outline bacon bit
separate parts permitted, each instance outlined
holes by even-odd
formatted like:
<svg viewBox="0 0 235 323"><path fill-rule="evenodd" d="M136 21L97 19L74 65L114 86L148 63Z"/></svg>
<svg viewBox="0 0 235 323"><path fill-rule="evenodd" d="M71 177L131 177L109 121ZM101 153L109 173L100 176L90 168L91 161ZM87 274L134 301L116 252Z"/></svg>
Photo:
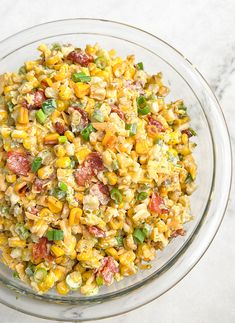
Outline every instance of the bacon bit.
<svg viewBox="0 0 235 323"><path fill-rule="evenodd" d="M88 229L89 233L97 238L102 238L106 237L106 233L101 229L95 226L89 226Z"/></svg>
<svg viewBox="0 0 235 323"><path fill-rule="evenodd" d="M148 116L149 124L151 125L155 125L153 126L157 127L158 131L160 132L164 132L165 130L162 124L157 120L150 116Z"/></svg>
<svg viewBox="0 0 235 323"><path fill-rule="evenodd" d="M103 161L99 153L97 152L93 152L88 155L83 163L77 170L75 173L75 179L78 185L81 186L85 186L86 182L90 180L95 174L96 176L98 172L103 170L104 168Z"/></svg>
<svg viewBox="0 0 235 323"><path fill-rule="evenodd" d="M180 236L184 236L186 233L187 232L183 229L179 229L175 231L174 231L171 236L172 237L176 237L180 235Z"/></svg>
<svg viewBox="0 0 235 323"><path fill-rule="evenodd" d="M32 214L36 215L39 211L40 210L36 207L28 207L27 211Z"/></svg>
<svg viewBox="0 0 235 323"><path fill-rule="evenodd" d="M153 193L148 206L150 211L162 214L163 213L168 213L169 211L166 207L163 198L158 195L157 193Z"/></svg>
<svg viewBox="0 0 235 323"><path fill-rule="evenodd" d="M37 177L34 182L32 188L33 193L41 193L43 191L43 187L46 182L47 182L46 180L42 180Z"/></svg>
<svg viewBox="0 0 235 323"><path fill-rule="evenodd" d="M101 260L101 265L97 272L97 276L102 276L106 284L110 284L112 282L114 274L119 272L119 270L114 261L113 257L109 256L104 258Z"/></svg>
<svg viewBox="0 0 235 323"><path fill-rule="evenodd" d="M78 49L73 51L68 54L67 59L72 61L73 63L77 63L84 67L87 67L90 62L93 62L93 57L90 55L86 53L83 50L79 49Z"/></svg>
<svg viewBox="0 0 235 323"><path fill-rule="evenodd" d="M106 205L109 201L110 200L109 195L109 190L108 186L103 184L102 182L98 182L91 187L90 192L92 195L97 197L99 201L102 205Z"/></svg>
<svg viewBox="0 0 235 323"><path fill-rule="evenodd" d="M7 153L7 162L6 166L13 172L18 175L27 176L30 169L30 163L27 155L24 153L13 151L11 151Z"/></svg>
<svg viewBox="0 0 235 323"><path fill-rule="evenodd" d="M54 256L50 254L50 250L48 242L48 239L45 237L43 237L39 239L38 243L35 243L33 246L33 259L37 262L41 259L46 259L44 260L50 261L54 260Z"/></svg>
<svg viewBox="0 0 235 323"><path fill-rule="evenodd" d="M58 121L57 121L54 126L55 126L56 132L60 134L61 135L63 135L66 130L66 128L64 124Z"/></svg>
<svg viewBox="0 0 235 323"><path fill-rule="evenodd" d="M22 103L23 106L29 110L31 110L36 109L36 110L41 108L42 104L46 99L46 97L43 90L41 89L39 89L32 93L30 93L34 96L33 100L33 104L29 104L25 99Z"/></svg>
<svg viewBox="0 0 235 323"><path fill-rule="evenodd" d="M115 105L114 104L111 108L111 112L113 112L117 114L120 118L124 120L125 119L125 115L123 111L122 111Z"/></svg>
<svg viewBox="0 0 235 323"><path fill-rule="evenodd" d="M188 137L189 138L193 136L193 135L190 129L186 129L181 131L182 134L186 134Z"/></svg>

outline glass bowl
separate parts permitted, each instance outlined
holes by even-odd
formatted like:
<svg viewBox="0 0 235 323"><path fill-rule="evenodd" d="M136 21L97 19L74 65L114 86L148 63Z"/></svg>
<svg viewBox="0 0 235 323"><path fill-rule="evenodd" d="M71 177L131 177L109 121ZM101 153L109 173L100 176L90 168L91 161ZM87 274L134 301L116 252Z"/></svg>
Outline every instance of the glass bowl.
<svg viewBox="0 0 235 323"><path fill-rule="evenodd" d="M191 198L191 203L194 220L186 225L187 232L186 236L175 239L161 252L159 252L150 270L141 271L136 275L125 279L108 287L103 287L98 295L88 297L75 293L65 296L59 296L53 291L43 295L38 295L26 285L12 278L12 272L1 263L0 268L0 299L2 303L25 313L43 318L67 321L83 321L104 318L127 312L157 298L171 288L185 276L199 260L209 246L219 227L225 211L229 194L232 174L230 141L225 121L219 103L206 82L194 66L181 54L164 41L142 30L120 23L97 19L69 19L41 24L20 32L0 42L0 73L17 70L24 62L37 56L37 46L41 43L71 43L81 47L88 43L93 44L97 42L104 48L108 49L115 48L120 56L135 54L136 60L144 62L145 69L152 73L163 72L164 80L171 90L167 100L183 99L188 107L192 126L197 131L195 156L198 166L197 189Z"/></svg>

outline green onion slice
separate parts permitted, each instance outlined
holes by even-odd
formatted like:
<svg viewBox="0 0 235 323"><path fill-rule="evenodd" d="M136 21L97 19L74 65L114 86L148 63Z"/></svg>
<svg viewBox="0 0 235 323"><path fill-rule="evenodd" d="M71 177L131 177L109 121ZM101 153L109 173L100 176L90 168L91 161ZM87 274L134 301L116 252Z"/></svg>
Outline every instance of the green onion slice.
<svg viewBox="0 0 235 323"><path fill-rule="evenodd" d="M137 196L137 200L139 201L143 201L144 200L148 197L148 193L146 192L140 192Z"/></svg>
<svg viewBox="0 0 235 323"><path fill-rule="evenodd" d="M112 188L111 192L110 193L111 198L115 201L116 204L120 204L122 201L122 193L116 188Z"/></svg>
<svg viewBox="0 0 235 323"><path fill-rule="evenodd" d="M49 241L56 241L63 240L64 236L64 234L63 230L58 230L52 229L54 230L49 230L47 233L47 237Z"/></svg>
<svg viewBox="0 0 235 323"><path fill-rule="evenodd" d="M142 62L140 62L136 64L136 68L139 70L144 70L144 67Z"/></svg>
<svg viewBox="0 0 235 323"><path fill-rule="evenodd" d="M36 118L39 123L44 124L47 118L46 114L44 113L42 109L41 109L37 111L36 114Z"/></svg>
<svg viewBox="0 0 235 323"><path fill-rule="evenodd" d="M36 269L33 275L34 277L35 282L38 283L42 282L45 279L47 275L47 270L44 268L36 268Z"/></svg>
<svg viewBox="0 0 235 323"><path fill-rule="evenodd" d="M96 131L94 127L93 128L92 124L88 124L81 132L81 134L82 138L86 141L89 141L89 138L91 133Z"/></svg>
<svg viewBox="0 0 235 323"><path fill-rule="evenodd" d="M88 75L87 75L83 72L78 72L80 73L75 73L72 75L72 79L75 83L78 82L89 82L91 81L91 77Z"/></svg>
<svg viewBox="0 0 235 323"><path fill-rule="evenodd" d="M46 116L50 115L55 109L56 107L56 103L55 99L49 99L45 101L42 104L42 109Z"/></svg>
<svg viewBox="0 0 235 323"><path fill-rule="evenodd" d="M138 229L135 229L133 235L137 242L138 243L143 243L145 239L146 236L144 232L140 228L136 228Z"/></svg>
<svg viewBox="0 0 235 323"><path fill-rule="evenodd" d="M95 62L96 66L101 69L104 69L107 65L107 59L103 56L99 56L101 57L97 57L94 62Z"/></svg>
<svg viewBox="0 0 235 323"><path fill-rule="evenodd" d="M42 163L42 158L40 157L35 157L32 163L32 164L31 168L33 172L37 172L37 171L40 167Z"/></svg>

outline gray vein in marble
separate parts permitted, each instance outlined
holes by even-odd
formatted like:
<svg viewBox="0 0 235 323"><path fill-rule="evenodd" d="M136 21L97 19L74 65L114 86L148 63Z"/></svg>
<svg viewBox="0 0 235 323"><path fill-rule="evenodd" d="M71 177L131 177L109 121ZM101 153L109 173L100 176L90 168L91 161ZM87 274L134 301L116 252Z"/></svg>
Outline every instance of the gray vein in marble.
<svg viewBox="0 0 235 323"><path fill-rule="evenodd" d="M226 89L230 85L231 81L231 77L232 75L235 71L235 54L234 56L235 50L235 44L234 44L229 52L224 58L224 60L222 64L218 66L218 73L217 77L213 80L211 82L212 89L213 89L217 96L220 100L222 99Z"/></svg>

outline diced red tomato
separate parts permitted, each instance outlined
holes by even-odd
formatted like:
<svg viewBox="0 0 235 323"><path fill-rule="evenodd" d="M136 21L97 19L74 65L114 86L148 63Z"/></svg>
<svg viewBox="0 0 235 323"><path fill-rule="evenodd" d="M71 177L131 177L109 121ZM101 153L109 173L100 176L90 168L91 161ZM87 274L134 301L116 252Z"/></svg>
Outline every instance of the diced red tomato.
<svg viewBox="0 0 235 323"><path fill-rule="evenodd" d="M13 151L11 151L7 153L7 167L13 172L18 175L27 176L28 173L30 169L30 164L29 159L26 153L19 152Z"/></svg>
<svg viewBox="0 0 235 323"><path fill-rule="evenodd" d="M163 213L168 213L168 210L165 205L164 199L156 193L153 193L150 200L148 208L149 207L150 212Z"/></svg>
<svg viewBox="0 0 235 323"><path fill-rule="evenodd" d="M106 284L110 284L112 282L114 274L119 272L119 270L113 258L114 257L109 256L104 258L101 261L101 267L98 269L97 276L101 276Z"/></svg>

